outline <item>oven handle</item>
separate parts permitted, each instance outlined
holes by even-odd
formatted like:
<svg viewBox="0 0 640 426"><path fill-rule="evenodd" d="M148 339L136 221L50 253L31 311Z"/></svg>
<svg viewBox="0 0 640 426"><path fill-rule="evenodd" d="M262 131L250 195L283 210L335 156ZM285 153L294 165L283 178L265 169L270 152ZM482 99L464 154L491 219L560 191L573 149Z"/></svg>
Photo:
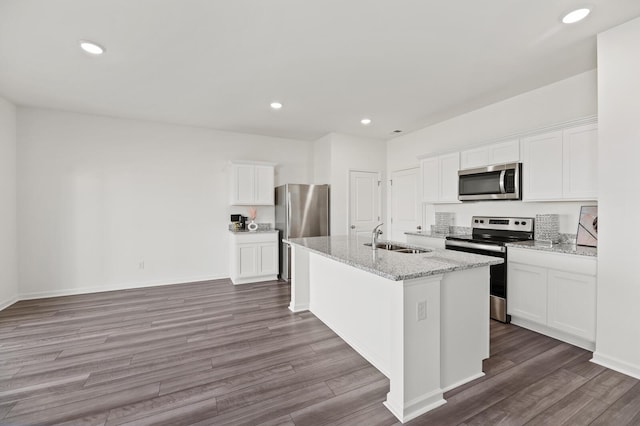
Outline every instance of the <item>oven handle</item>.
<svg viewBox="0 0 640 426"><path fill-rule="evenodd" d="M502 194L506 194L505 183L506 170L502 170L500 174L500 178L499 183L500 191Z"/></svg>
<svg viewBox="0 0 640 426"><path fill-rule="evenodd" d="M445 245L445 249L449 246L457 247L474 249L483 250L494 252L502 253L506 252L506 248L503 246L499 246L487 244L475 243L471 243L453 240L446 240Z"/></svg>

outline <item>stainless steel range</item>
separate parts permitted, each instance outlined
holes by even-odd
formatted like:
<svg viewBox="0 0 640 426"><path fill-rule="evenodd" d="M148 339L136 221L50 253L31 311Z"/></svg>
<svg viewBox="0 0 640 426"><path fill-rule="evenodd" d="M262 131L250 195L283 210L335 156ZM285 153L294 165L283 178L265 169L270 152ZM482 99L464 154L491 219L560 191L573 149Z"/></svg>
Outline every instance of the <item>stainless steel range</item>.
<svg viewBox="0 0 640 426"><path fill-rule="evenodd" d="M534 235L534 219L523 217L495 217L473 216L472 221L472 235L448 236L444 245L448 249L503 258L504 264L491 266L490 289L490 314L491 318L507 323L511 320L507 313L507 249L504 245L509 242L532 240Z"/></svg>

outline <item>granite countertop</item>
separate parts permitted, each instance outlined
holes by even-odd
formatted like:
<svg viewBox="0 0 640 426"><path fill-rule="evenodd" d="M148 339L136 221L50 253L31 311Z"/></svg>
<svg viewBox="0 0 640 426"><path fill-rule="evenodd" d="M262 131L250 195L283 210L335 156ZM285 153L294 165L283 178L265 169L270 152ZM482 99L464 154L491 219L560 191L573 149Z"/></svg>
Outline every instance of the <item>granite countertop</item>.
<svg viewBox="0 0 640 426"><path fill-rule="evenodd" d="M515 242L506 244L507 247L515 247L527 249L551 252L586 256L597 257L597 248L565 243L552 243L537 241L522 241L520 242Z"/></svg>
<svg viewBox="0 0 640 426"><path fill-rule="evenodd" d="M296 238L285 241L295 245L303 247L311 251L362 270L381 276L390 280L397 281L490 265L502 264L504 259L442 249L428 249L390 241L382 241L431 251L419 254L398 253L382 249L372 250L370 246L365 246L366 239L358 239L346 236L333 236L327 237Z"/></svg>
<svg viewBox="0 0 640 426"><path fill-rule="evenodd" d="M275 229L259 229L255 231L243 230L229 230L230 233L235 234L247 234L268 233L276 233L279 231Z"/></svg>
<svg viewBox="0 0 640 426"><path fill-rule="evenodd" d="M420 236L433 238L437 238L444 239L448 236L454 234L446 233L437 233L429 231L413 231L411 232L406 232L403 234L407 235Z"/></svg>

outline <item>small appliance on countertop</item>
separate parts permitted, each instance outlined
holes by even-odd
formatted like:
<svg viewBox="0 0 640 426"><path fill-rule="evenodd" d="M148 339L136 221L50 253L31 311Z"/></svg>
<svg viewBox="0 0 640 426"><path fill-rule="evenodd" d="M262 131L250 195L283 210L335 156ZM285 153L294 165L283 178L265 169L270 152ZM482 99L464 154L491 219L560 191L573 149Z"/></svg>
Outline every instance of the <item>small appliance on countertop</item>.
<svg viewBox="0 0 640 426"><path fill-rule="evenodd" d="M446 237L445 245L446 249L504 258L504 264L490 266L490 317L501 322L508 323L511 317L507 315L507 249L506 244L511 242L533 240L534 236L534 218L524 217L496 217L474 216L472 220L472 235L458 235Z"/></svg>
<svg viewBox="0 0 640 426"><path fill-rule="evenodd" d="M246 221L247 217L244 216L239 214L231 214L230 218L232 226L233 231L245 230L246 228Z"/></svg>

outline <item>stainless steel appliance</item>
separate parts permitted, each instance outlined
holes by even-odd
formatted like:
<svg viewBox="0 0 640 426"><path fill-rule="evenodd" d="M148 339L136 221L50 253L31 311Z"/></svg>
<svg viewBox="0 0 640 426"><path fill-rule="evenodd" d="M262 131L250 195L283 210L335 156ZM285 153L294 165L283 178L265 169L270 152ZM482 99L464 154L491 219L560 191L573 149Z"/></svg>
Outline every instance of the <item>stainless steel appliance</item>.
<svg viewBox="0 0 640 426"><path fill-rule="evenodd" d="M520 189L521 187L521 163L508 163L473 169L461 170L458 172L459 180L459 194L458 199L462 201L495 200L518 200L522 198Z"/></svg>
<svg viewBox="0 0 640 426"><path fill-rule="evenodd" d="M329 185L286 184L275 188L275 216L276 228L279 232L280 241L283 239L322 236L329 236ZM281 279L287 280L291 277L290 249L289 244L280 242L280 263L279 274Z"/></svg>
<svg viewBox="0 0 640 426"><path fill-rule="evenodd" d="M472 235L448 236L445 242L445 248L460 251L504 258L504 264L490 266L490 317L499 321L507 323L511 320L507 313L507 250L506 243L517 241L532 240L534 236L534 219L524 217L491 217L473 216L472 221Z"/></svg>

